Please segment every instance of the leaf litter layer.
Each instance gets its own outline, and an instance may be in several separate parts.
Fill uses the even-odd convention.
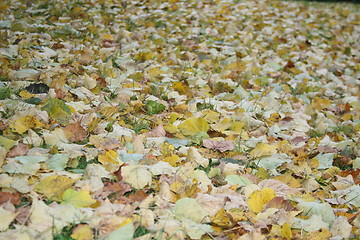
[[[359,82],[360,46],[359,5],[269,1],[172,1],[2,1],[0,20],[0,132],[0,210],[2,218],[0,225],[0,239],[262,239],[269,238],[292,239],[354,239],[360,234],[359,139],[360,120]]]

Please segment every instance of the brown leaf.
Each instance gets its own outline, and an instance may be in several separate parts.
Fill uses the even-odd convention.
[[[20,194],[18,193],[2,192],[0,192],[0,204],[10,201],[13,205],[17,205],[20,204]]]
[[[3,131],[7,129],[8,127],[8,123],[6,123],[2,120],[0,120],[0,130]]]
[[[117,182],[105,182],[104,185],[105,185],[104,188],[96,192],[95,194],[97,197],[98,198],[104,198],[102,199],[109,198],[110,200],[114,200],[119,199],[124,196],[124,194],[130,191],[131,191],[131,187],[127,184],[124,182],[121,181]]]
[[[265,179],[258,184],[259,187],[263,188],[267,187],[273,189],[276,193],[277,196],[286,196],[287,194],[299,192],[299,189],[296,189],[292,188],[280,181],[271,179]]]
[[[131,201],[132,199],[132,202],[137,202],[142,201],[149,196],[148,195],[147,193],[146,193],[142,190],[138,190],[134,193],[129,195],[128,197]]]
[[[126,164],[121,165],[117,171],[113,172],[113,174],[117,177],[118,181],[122,181],[123,179],[122,175],[121,170],[122,167],[127,165],[129,164],[124,163]]]
[[[146,133],[146,136],[149,137],[164,137],[166,135],[166,131],[164,129],[163,125],[161,124],[151,130],[150,132]]]
[[[360,182],[360,169],[348,169],[343,171],[342,171],[337,174],[338,175],[342,177],[347,177],[348,175],[352,175],[353,179],[355,184],[359,184]]]
[[[18,223],[23,225],[24,224],[29,220],[29,215],[31,214],[30,209],[31,211],[31,206],[22,206],[18,208],[16,212],[17,212],[18,215],[15,217],[17,218],[15,218]]]
[[[70,124],[64,128],[64,132],[67,139],[71,142],[75,142],[82,141],[86,138],[87,134],[86,130],[81,126],[80,122],[78,122]]]
[[[18,156],[24,156],[28,151],[30,147],[26,144],[22,143],[19,143],[19,144],[10,149],[6,156],[6,157],[11,158]]]
[[[231,141],[221,141],[208,139],[204,139],[203,142],[203,146],[210,149],[217,150],[221,152],[230,151],[228,150],[233,150],[235,147],[234,143]]]
[[[282,197],[275,197],[266,204],[265,208],[271,208],[284,209],[286,211],[290,211],[295,210],[295,209],[290,202]]]

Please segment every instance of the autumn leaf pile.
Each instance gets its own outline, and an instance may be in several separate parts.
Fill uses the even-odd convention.
[[[360,158],[359,145],[360,115],[360,21],[359,6],[348,3],[315,3],[276,1],[201,0],[87,1],[52,0],[47,1],[6,0],[0,2],[0,217],[0,239],[121,239],[358,239],[360,232]]]

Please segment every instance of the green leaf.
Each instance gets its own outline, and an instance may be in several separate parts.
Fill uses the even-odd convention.
[[[69,159],[67,154],[54,154],[50,159],[46,161],[48,168],[52,170],[60,171],[64,170]]]
[[[161,104],[162,103],[158,103],[155,101],[150,100],[146,102],[145,107],[144,107],[148,114],[157,114],[161,112],[165,109],[165,105]]]
[[[210,138],[208,134],[206,132],[202,131],[199,132],[194,135],[190,137],[191,143],[193,143],[199,145],[200,145],[203,139],[207,139]]]
[[[11,149],[12,147],[16,142],[16,141],[6,138],[2,136],[0,136],[0,147],[2,147],[7,150],[7,151]]]
[[[252,184],[252,181],[247,178],[241,176],[235,175],[229,175],[225,178],[225,182],[226,181],[231,185],[235,185],[237,184],[239,186],[244,186]]]
[[[70,118],[71,112],[70,108],[65,104],[65,101],[59,99],[53,98],[49,98],[41,109],[48,112],[49,116],[56,120],[61,124],[66,124]]]
[[[129,223],[121,227],[106,235],[103,239],[106,240],[129,240],[133,239],[133,237],[135,230],[134,226],[132,222]]]
[[[1,89],[0,87],[0,100],[3,100],[9,98],[11,94],[11,92],[10,88],[6,87],[2,87]]]
[[[191,220],[196,223],[201,223],[208,214],[198,202],[194,199],[185,197],[177,201],[174,208],[174,213],[177,218],[181,220],[182,219],[186,219]]]

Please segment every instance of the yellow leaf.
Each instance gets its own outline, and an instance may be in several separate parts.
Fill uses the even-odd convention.
[[[216,130],[214,131],[222,132],[228,129],[232,126],[233,122],[234,121],[230,118],[227,118],[223,119],[220,123],[214,124],[211,125],[212,129]]]
[[[273,122],[277,122],[281,119],[281,115],[278,113],[272,113],[268,119],[266,120]]]
[[[274,180],[277,180],[282,182],[286,184],[290,187],[293,188],[297,188],[301,187],[301,184],[298,179],[295,178],[288,173],[287,173],[277,176],[274,177]]]
[[[240,62],[234,62],[230,64],[227,67],[225,67],[231,71],[239,71],[243,72],[241,71],[245,70],[246,66],[244,63]]]
[[[174,112],[172,112],[169,116],[169,121],[171,124],[175,122],[180,116],[178,113]]]
[[[110,150],[102,154],[98,155],[98,160],[108,171],[112,171],[112,170],[116,171],[116,169],[121,162],[120,161],[117,157],[118,156],[117,152],[113,150]]]
[[[353,119],[354,119],[353,116],[353,114],[351,113],[345,113],[341,118],[342,120],[347,121]]]
[[[248,205],[250,208],[252,210],[257,213],[262,211],[264,205],[271,201],[275,196],[276,198],[275,192],[273,189],[266,187],[260,190],[257,190],[253,192],[249,195],[248,204]]]
[[[209,109],[205,109],[207,110],[202,111],[202,115],[203,119],[204,119],[208,122],[209,122],[213,123],[218,122],[220,115],[220,113],[213,111]]]
[[[319,230],[307,233],[304,238],[306,240],[314,240],[312,239],[321,240],[329,240],[332,235],[332,233],[328,230],[323,228],[319,229]]]
[[[231,217],[227,214],[224,208],[220,208],[222,209],[218,210],[216,214],[212,217],[211,222],[217,225],[218,226],[225,228],[229,228],[233,226],[235,224],[232,221]]]
[[[2,136],[0,136],[0,147],[2,147],[7,151],[11,149],[14,145],[16,142],[16,141],[6,138]]]
[[[171,124],[166,124],[165,126],[164,124],[164,129],[166,132],[173,133],[177,132],[177,127],[175,125]]]
[[[50,176],[40,181],[35,187],[35,191],[36,191],[45,195],[48,199],[53,200],[61,200],[61,196],[62,196],[66,189],[70,188],[76,181],[77,180],[64,176]]]
[[[179,161],[180,163],[180,157],[177,155],[170,155],[172,156],[168,156],[163,159],[162,160],[162,161],[167,162],[172,166],[174,167],[176,166]]]
[[[331,102],[330,100],[326,98],[322,99],[322,98],[315,97],[315,98],[311,104],[311,108],[314,109],[321,110],[325,108],[330,106]]]
[[[95,203],[96,203],[96,200],[91,197],[88,191],[77,191],[73,189],[69,188],[64,192],[62,196],[64,205],[65,204],[68,203],[73,205],[76,207],[80,208],[85,207],[89,207]]]
[[[287,239],[292,239],[291,225],[288,223],[286,223],[282,225],[281,228],[281,233],[282,237],[283,237]]]
[[[169,156],[173,154],[175,149],[173,145],[169,143],[165,142],[160,145],[160,150],[161,154],[165,156]]]
[[[114,37],[110,34],[105,34],[103,35],[102,35],[101,39],[104,40],[114,40]]]
[[[183,134],[187,136],[191,136],[196,134],[197,133],[202,131],[206,132],[209,130],[209,126],[207,122],[202,118],[196,118],[192,117],[192,118],[186,120],[178,126],[178,128],[181,132]]]
[[[72,238],[76,240],[90,240],[94,239],[94,236],[92,230],[90,226],[86,224],[79,224],[73,231],[71,235]]]
[[[236,121],[235,122],[234,121],[230,127],[231,132],[232,131],[239,132],[241,131],[245,124],[244,122]]]
[[[43,124],[32,115],[28,115],[24,117],[22,117],[20,118],[11,123],[9,127],[14,132],[18,132],[16,133],[22,134],[26,132],[30,129],[35,128],[39,128],[43,126],[45,124]]]
[[[188,86],[187,82],[183,82],[175,81],[177,82],[173,82],[173,87],[175,91],[179,92],[179,94],[183,95],[187,95],[185,94],[189,93],[190,89],[189,84]]]
[[[26,99],[32,98],[33,97],[37,95],[29,93],[27,90],[23,90],[19,92],[19,94],[21,97],[21,98],[25,100]]]
[[[157,67],[153,68],[152,67],[149,71],[148,69],[148,74],[154,77],[156,77],[164,73],[165,72],[161,70]]]
[[[261,181],[265,179],[268,179],[270,177],[270,173],[266,170],[264,168],[260,167],[259,169],[258,167],[258,170],[255,175],[257,176],[259,181]]]
[[[98,155],[98,161],[102,163],[103,165],[114,164],[118,164],[119,162],[119,160],[117,158],[117,152],[113,150],[110,150],[102,154]]]
[[[274,154],[278,153],[277,152],[276,146],[270,145],[266,143],[258,143],[254,149],[250,152],[250,155],[255,158],[263,157],[264,156],[268,156]]]
[[[130,218],[125,219],[118,227],[119,227],[119,228],[128,224],[132,222],[132,219]]]
[[[233,221],[238,222],[242,221],[246,221],[248,219],[245,216],[245,214],[243,210],[239,208],[235,208],[228,210],[227,213],[228,214],[232,217]]]

